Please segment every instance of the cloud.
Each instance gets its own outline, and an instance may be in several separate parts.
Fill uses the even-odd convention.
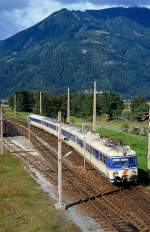
[[[29,0],[22,1],[18,0],[12,0],[14,1],[10,0],[1,0],[0,3],[0,11],[6,10],[19,9],[20,9],[28,5],[29,4]]]
[[[52,0],[4,0],[0,0],[0,39],[4,39],[16,33],[33,25],[46,17],[52,13],[59,10],[64,7],[70,9],[78,9],[82,10],[89,9],[95,9],[95,6],[89,2],[74,2],[64,3],[60,1]]]
[[[117,6],[150,6],[150,0],[0,0],[0,39],[3,39],[8,37],[22,30],[31,26],[40,21],[52,13],[61,9],[61,8],[65,8],[77,10],[95,9],[99,9]]]
[[[150,4],[150,0],[89,0],[90,3],[98,5],[117,5],[132,6],[145,6],[143,5],[147,6],[145,5]],[[62,3],[68,3],[66,4],[73,3],[78,3],[82,2],[85,3],[88,1],[86,0],[56,0]]]

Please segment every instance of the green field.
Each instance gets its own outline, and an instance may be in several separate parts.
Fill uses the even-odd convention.
[[[14,115],[12,108],[11,108],[7,105],[6,104],[3,108],[4,114],[7,119],[8,117],[8,119],[13,117]],[[17,112],[16,115],[18,117],[22,120],[25,121],[27,120],[27,116],[32,113],[22,112]]]
[[[48,194],[43,192],[38,184],[34,181],[23,167],[19,159],[11,155],[6,154],[0,157],[0,232],[72,232],[76,232],[81,231],[68,220],[66,220],[63,214],[55,210],[54,206],[53,208],[54,203],[48,196]]]

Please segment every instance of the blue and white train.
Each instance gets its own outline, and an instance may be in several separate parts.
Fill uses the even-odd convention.
[[[81,155],[85,157],[87,161],[112,183],[118,182],[122,182],[126,181],[129,182],[136,181],[138,176],[137,161],[136,153],[128,146],[123,146],[114,144],[109,140],[105,138],[101,138],[99,135],[94,133],[90,131],[83,131],[79,128],[70,125],[62,124],[62,135],[64,142],[71,146],[74,149]],[[58,136],[58,123],[48,118],[42,116],[36,115],[31,115],[27,118],[31,125],[42,129],[53,135]]]

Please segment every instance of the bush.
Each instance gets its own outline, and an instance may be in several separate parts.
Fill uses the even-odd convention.
[[[146,119],[146,115],[148,114],[149,110],[149,104],[148,106],[147,101],[145,97],[141,96],[139,96],[135,97],[132,101],[131,106],[132,113],[135,118],[137,118],[138,121],[141,121],[142,119],[142,121]]]
[[[124,124],[123,126],[123,130],[124,132],[128,132],[129,130],[129,125],[128,124]]]
[[[148,128],[143,128],[141,135],[143,136],[147,136],[148,134]]]
[[[135,127],[132,129],[132,133],[135,134],[140,134],[141,130],[139,129],[141,128]]]

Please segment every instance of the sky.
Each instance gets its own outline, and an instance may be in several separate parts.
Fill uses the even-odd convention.
[[[45,18],[52,13],[59,10],[63,8],[66,8],[70,10],[81,10],[83,11],[87,9],[102,9],[111,7],[122,6],[126,7],[133,6],[137,6],[146,7],[150,8],[150,0],[0,0],[0,40],[5,39],[20,31],[25,29],[35,24]]]

